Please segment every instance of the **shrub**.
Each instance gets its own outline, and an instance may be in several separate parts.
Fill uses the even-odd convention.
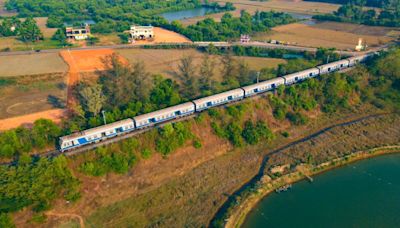
[[[307,117],[301,114],[302,113],[295,112],[297,113],[289,112],[286,115],[286,117],[292,124],[297,125],[303,125],[307,123],[308,121]]]
[[[143,149],[141,153],[142,157],[142,158],[147,159],[149,159],[150,158],[152,154],[150,149],[146,148],[144,149]]]
[[[202,143],[197,139],[193,141],[193,146],[197,149],[201,148],[202,147]]]

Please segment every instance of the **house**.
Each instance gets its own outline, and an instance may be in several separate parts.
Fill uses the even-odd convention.
[[[84,40],[90,37],[90,26],[87,24],[85,24],[79,27],[66,27],[66,35],[68,39],[83,40]]]
[[[152,38],[154,38],[154,35],[153,26],[131,26],[129,32],[132,40],[142,40]]]

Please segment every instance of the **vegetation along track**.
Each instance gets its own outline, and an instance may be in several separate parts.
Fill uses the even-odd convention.
[[[213,218],[210,222],[209,227],[212,227],[213,223],[218,220],[226,214],[231,204],[235,201],[236,197],[240,196],[246,190],[254,188],[255,186],[261,179],[264,175],[264,171],[270,156],[281,152],[286,149],[296,145],[310,140],[315,138],[320,135],[330,131],[338,127],[342,127],[347,126],[369,119],[381,116],[389,115],[395,113],[389,112],[386,113],[372,114],[348,121],[334,124],[326,127],[315,132],[311,134],[297,140],[289,143],[264,155],[259,170],[255,176],[228,197],[228,198],[213,217]]]

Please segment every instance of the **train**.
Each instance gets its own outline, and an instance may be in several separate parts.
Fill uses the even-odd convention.
[[[64,152],[68,151],[91,144],[96,143],[121,135],[151,127],[164,123],[171,120],[188,116],[218,106],[237,101],[273,90],[281,85],[287,86],[321,75],[351,67],[366,60],[375,53],[368,53],[362,55],[356,56],[322,65],[309,69],[253,84],[195,100],[149,113],[137,116],[101,126],[89,129],[69,135],[63,136],[59,138],[59,151]]]

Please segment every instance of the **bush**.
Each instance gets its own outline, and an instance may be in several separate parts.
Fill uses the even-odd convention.
[[[285,131],[281,133],[282,136],[286,138],[290,136],[288,132],[286,131]]]
[[[0,227],[5,228],[13,228],[16,226],[13,223],[12,218],[8,215],[10,214],[4,213],[0,213]]]
[[[143,149],[141,153],[142,157],[142,158],[147,159],[149,159],[150,158],[152,154],[150,149],[146,148],[147,149]]]
[[[202,147],[202,143],[197,139],[193,141],[193,146],[197,149],[201,148]]]
[[[307,117],[301,114],[302,113],[295,112],[297,113],[289,112],[286,115],[286,117],[292,124],[297,125],[303,125],[307,123],[308,121]]]

